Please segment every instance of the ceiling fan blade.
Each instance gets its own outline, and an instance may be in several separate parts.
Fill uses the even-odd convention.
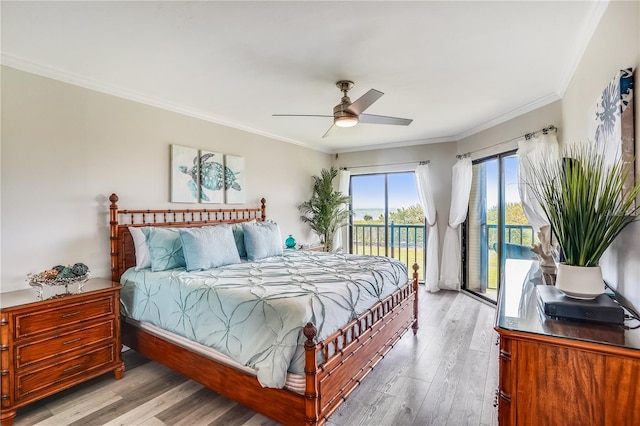
[[[333,115],[314,115],[308,114],[310,115],[302,114],[272,114],[272,116],[278,116],[297,117],[333,117]]]
[[[334,124],[331,125],[331,126],[325,133],[322,137],[323,138],[328,137],[332,132],[333,134],[334,130],[339,126],[337,126]]]
[[[410,119],[400,118],[384,116],[367,114],[361,114],[358,118],[360,123],[377,124],[402,125],[407,126],[414,120]]]
[[[366,93],[351,104],[346,110],[354,114],[359,115],[363,112],[368,108],[381,97],[385,94],[384,93],[374,89],[371,89]]]

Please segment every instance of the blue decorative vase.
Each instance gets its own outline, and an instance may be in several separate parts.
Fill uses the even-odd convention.
[[[290,234],[286,240],[285,239],[285,244],[288,250],[289,249],[295,249],[296,245],[296,241],[291,234]]]

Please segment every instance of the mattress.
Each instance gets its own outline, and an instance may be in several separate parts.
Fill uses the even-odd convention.
[[[304,375],[304,336],[301,330],[307,322],[312,322],[318,329],[317,340],[323,340],[375,304],[408,283],[407,268],[399,261],[384,257],[287,250],[284,255],[196,272],[188,272],[183,268],[159,272],[129,269],[120,277],[123,288],[121,292],[122,313],[129,318],[147,323],[213,349],[229,357],[241,365],[253,369],[262,386],[280,388],[285,386],[287,373]]]

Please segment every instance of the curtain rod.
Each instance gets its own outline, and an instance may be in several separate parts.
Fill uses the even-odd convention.
[[[474,153],[507,143],[522,139],[529,140],[538,135],[542,133],[542,134],[557,133],[557,127],[553,125],[550,125],[544,128],[533,132],[527,133],[521,136],[504,141],[485,147],[462,154],[456,155],[457,159],[469,157]]]
[[[381,164],[363,165],[359,165],[346,167],[342,167],[339,169],[344,170],[345,170],[357,168],[378,167],[383,166],[406,165],[410,164],[414,164],[418,163],[418,165],[422,165],[429,164],[431,160],[424,160],[426,161],[422,161],[416,162],[417,161],[407,162],[403,162],[391,163]]]

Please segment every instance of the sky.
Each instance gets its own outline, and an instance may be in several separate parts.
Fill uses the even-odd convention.
[[[518,158],[515,156],[511,156],[504,159],[505,187],[505,199],[506,203],[516,202],[520,202],[520,198],[517,185],[518,169]],[[498,174],[498,159],[485,161],[483,164],[486,168],[487,202],[487,208],[490,208],[498,204],[498,191],[497,193],[499,175]],[[495,190],[490,190],[490,188],[495,188]]]
[[[375,174],[377,175],[362,175],[352,176],[351,181],[352,201],[354,209],[383,209],[385,196],[385,175]],[[405,173],[388,173],[388,177],[389,209],[395,209],[402,207],[408,207],[419,203],[415,176],[413,172]]]
[[[384,209],[385,179],[384,174],[373,174],[371,175],[356,175],[351,177],[351,189],[353,209]],[[389,197],[389,208],[393,210],[402,207],[408,207],[419,203],[414,172],[406,172],[404,173],[388,173]],[[504,158],[505,188],[505,199],[507,203],[520,201],[517,185],[518,167],[518,159],[515,155]],[[498,204],[498,159],[486,161],[482,164],[486,167],[487,203],[487,209]]]

